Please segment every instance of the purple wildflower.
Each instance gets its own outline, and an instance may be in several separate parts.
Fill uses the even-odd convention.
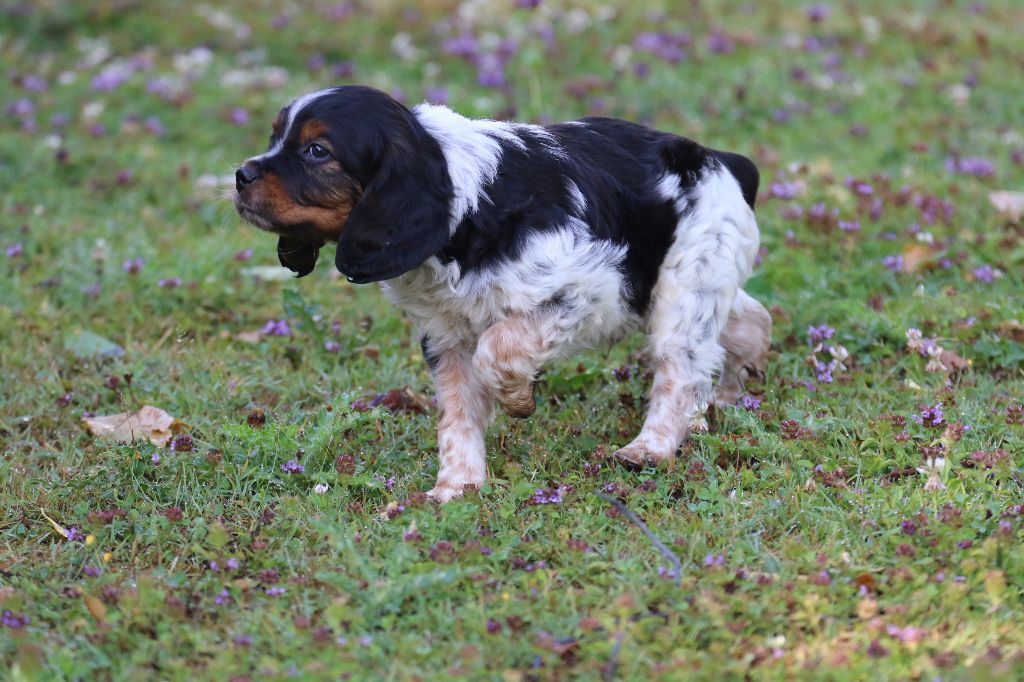
[[[154,453],[151,457],[151,462],[155,465],[159,465],[161,458],[159,453]]]
[[[449,100],[449,93],[447,88],[441,86],[439,87],[435,87],[427,88],[425,92],[425,98],[427,102],[437,105],[446,105]]]
[[[738,399],[737,404],[742,408],[749,411],[753,411],[759,408],[761,404],[760,399],[750,395],[745,394]]]
[[[291,336],[292,332],[287,320],[278,320],[270,319],[260,331],[262,334],[272,336]]]
[[[988,159],[981,157],[948,157],[945,163],[946,170],[950,172],[979,177],[990,177],[994,175],[996,170],[994,164]]]
[[[162,278],[158,280],[158,286],[161,288],[175,288],[181,285],[184,281],[179,277],[173,277],[171,278]]]
[[[249,122],[250,117],[248,112],[246,109],[239,107],[234,107],[229,114],[229,120],[236,125],[244,125]]]
[[[808,327],[807,332],[811,345],[815,345],[820,342],[832,338],[836,330],[826,324],[822,324],[816,327],[812,325]]]
[[[6,247],[5,251],[7,258],[14,258],[20,256],[23,252],[23,245],[20,243],[16,243]]]
[[[166,132],[166,128],[157,116],[150,116],[145,119],[144,125],[146,130],[151,134],[159,137],[164,135]]]
[[[670,568],[662,565],[659,565],[657,570],[659,577],[670,579],[675,579],[679,577],[678,572],[674,567]]]
[[[707,554],[704,560],[704,567],[720,567],[724,566],[725,562],[725,558],[723,554],[719,554],[715,555],[711,554]]]
[[[795,183],[779,182],[775,182],[770,185],[769,192],[771,197],[783,199],[792,199],[798,194],[799,186]]]
[[[324,347],[327,352],[336,353],[340,351],[341,347],[339,342],[333,340],[329,340],[324,342]]]
[[[817,3],[806,7],[805,8],[805,14],[810,22],[815,23],[819,23],[825,20],[829,17],[831,10],[829,6],[824,4]]]
[[[83,572],[86,576],[91,577],[98,577],[102,572],[100,568],[96,566],[89,565],[83,568]]]
[[[240,566],[240,561],[236,558],[232,557],[226,560],[226,566],[228,570],[234,571],[238,570]]]
[[[972,274],[975,280],[981,282],[990,284],[994,282],[995,276],[995,271],[990,265],[983,265],[974,269]]]
[[[895,273],[902,272],[904,268],[904,260],[902,255],[891,255],[885,257],[881,260],[881,264],[889,270]]]
[[[545,489],[537,489],[531,499],[531,503],[539,505],[546,504],[559,504],[563,502],[565,493],[571,491],[573,487],[566,485],[561,485],[555,488]]]
[[[23,77],[21,81],[21,87],[27,91],[34,92],[42,92],[47,90],[48,86],[46,80],[39,76],[32,74],[30,74]]]
[[[123,64],[110,64],[92,79],[91,86],[94,90],[101,91],[111,91],[116,89],[124,83],[132,73],[133,69]]]
[[[719,31],[714,31],[708,36],[707,41],[708,49],[713,53],[724,54],[728,54],[733,52],[735,48],[734,42],[725,34]]]
[[[834,367],[833,362],[827,365],[820,361],[815,362],[815,376],[818,381],[824,383],[832,383],[834,380],[832,374]]]
[[[848,232],[855,232],[860,230],[861,226],[859,221],[839,221],[838,226],[841,231]]]
[[[223,605],[230,602],[231,598],[229,593],[227,589],[223,589],[214,600],[215,605]]]
[[[122,269],[131,274],[135,274],[139,272],[145,263],[144,259],[138,256],[137,258],[125,260],[122,264]]]
[[[8,610],[3,610],[2,614],[0,614],[0,624],[11,629],[19,629],[24,627],[30,622],[30,618],[23,613],[15,612]]]
[[[67,539],[70,541],[80,541],[84,539],[84,535],[75,527],[70,527],[66,529],[67,531]]]
[[[284,595],[286,593],[286,589],[282,587],[269,587],[264,590],[265,593],[270,596],[276,597]]]
[[[926,406],[922,408],[919,415],[912,415],[912,419],[917,423],[929,427],[938,427],[944,424],[944,415],[941,402],[931,406]]]
[[[246,635],[238,635],[233,638],[233,641],[236,646],[241,647],[247,648],[251,646],[253,642],[253,637]]]
[[[285,473],[294,474],[301,474],[305,472],[305,467],[294,459],[292,459],[282,464],[281,468]]]

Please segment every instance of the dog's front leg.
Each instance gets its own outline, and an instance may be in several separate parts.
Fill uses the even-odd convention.
[[[462,494],[466,485],[481,486],[486,477],[485,446],[484,433],[493,415],[493,396],[474,371],[471,350],[463,346],[433,354],[428,351],[437,392],[439,410],[438,437],[440,464],[436,485],[427,495],[442,503]]]

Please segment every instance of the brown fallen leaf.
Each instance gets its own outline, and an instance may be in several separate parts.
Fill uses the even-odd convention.
[[[101,627],[106,627],[106,622],[105,620],[107,611],[105,605],[97,598],[87,593],[82,594],[86,607],[89,612]]]
[[[1024,342],[1024,326],[1017,319],[1012,319],[999,324],[996,329],[998,335],[1004,338],[1020,343]]]
[[[386,393],[373,396],[365,396],[352,402],[351,407],[358,411],[368,411],[378,406],[382,406],[393,412],[403,411],[407,412],[426,413],[431,407],[430,397],[406,387],[402,389],[392,389]]]
[[[989,200],[995,209],[1009,218],[1014,221],[1019,221],[1024,215],[1024,192],[1000,191],[996,191],[989,194]]]
[[[953,351],[947,350],[943,350],[939,357],[940,361],[952,374],[956,374],[970,367],[972,363],[971,360],[963,358]]]
[[[82,420],[87,431],[98,438],[120,442],[133,442],[143,438],[160,447],[165,446],[173,436],[186,430],[187,426],[161,409],[150,406],[145,406],[136,412],[86,418]]]
[[[934,259],[933,250],[928,246],[919,242],[913,242],[906,245],[902,251],[904,272],[914,273]]]

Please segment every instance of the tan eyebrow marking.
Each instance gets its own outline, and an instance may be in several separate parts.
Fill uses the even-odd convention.
[[[315,139],[322,136],[328,131],[328,127],[324,122],[317,119],[311,119],[302,125],[299,137],[300,145],[304,146]]]

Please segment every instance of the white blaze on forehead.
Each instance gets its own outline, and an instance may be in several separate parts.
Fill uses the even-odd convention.
[[[284,144],[290,133],[294,122],[299,114],[303,109],[314,101],[325,95],[331,93],[334,89],[325,89],[307,94],[297,99],[290,104],[288,110],[288,116],[281,134],[272,148],[263,154],[249,159],[250,162],[258,162],[273,156],[280,152],[283,148]]]

